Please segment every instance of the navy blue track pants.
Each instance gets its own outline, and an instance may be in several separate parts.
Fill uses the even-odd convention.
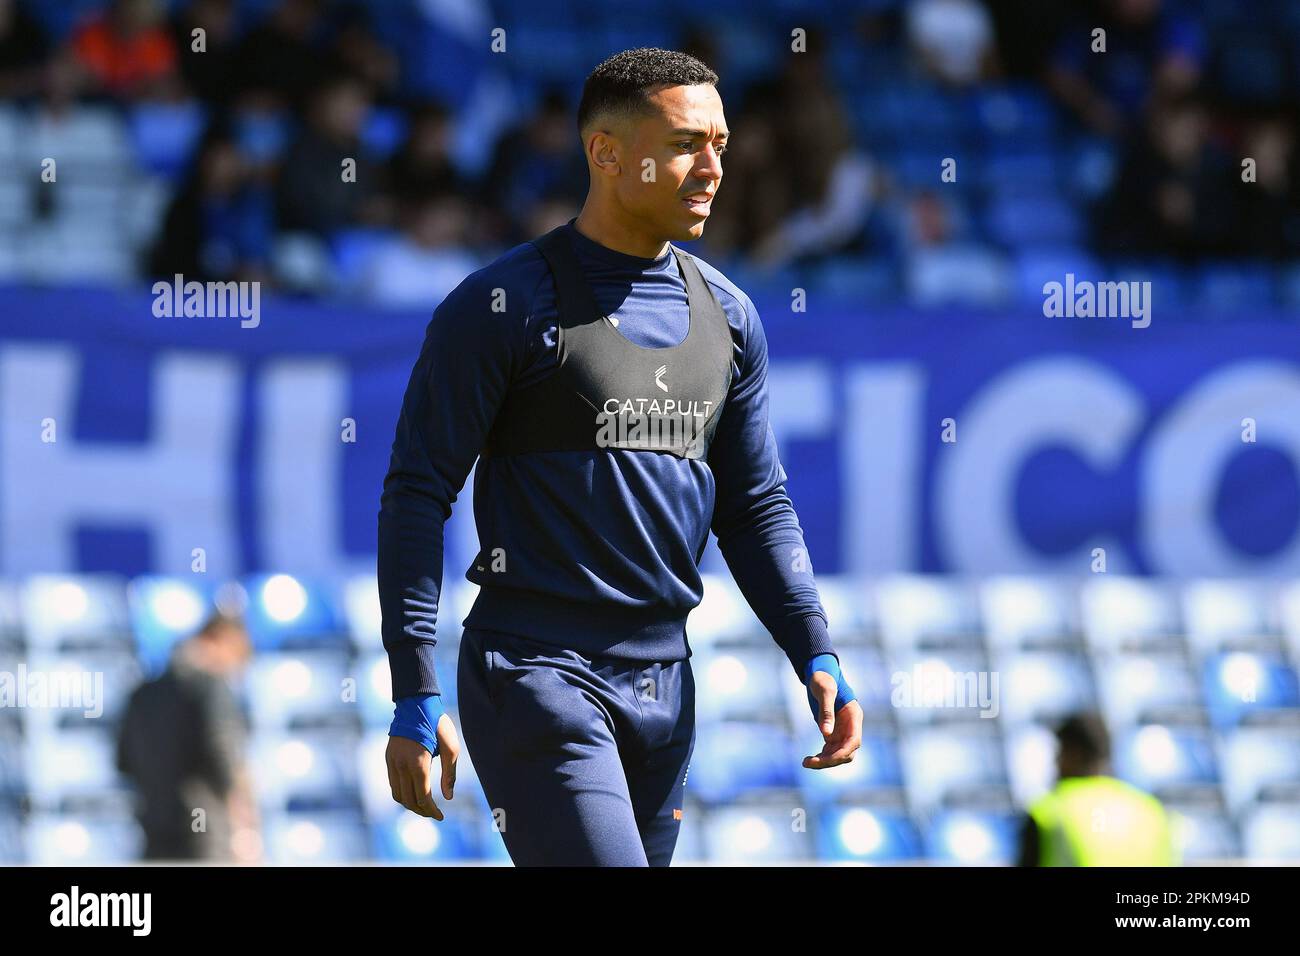
[[[685,783],[694,742],[694,681],[688,660],[666,663],[585,657],[573,651],[490,630],[467,628],[462,636],[458,664],[459,717],[466,746],[510,856],[516,865],[668,866],[681,824]]]

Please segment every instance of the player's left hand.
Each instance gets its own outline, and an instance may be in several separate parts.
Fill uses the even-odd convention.
[[[860,748],[863,719],[863,712],[856,699],[848,701],[836,712],[834,707],[839,687],[835,677],[820,669],[812,674],[807,685],[808,692],[817,706],[818,724],[825,742],[821,753],[803,758],[802,766],[811,769],[823,769],[851,762],[855,752]]]

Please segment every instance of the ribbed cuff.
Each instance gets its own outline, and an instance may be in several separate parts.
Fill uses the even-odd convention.
[[[388,654],[392,684],[392,698],[394,702],[404,697],[419,695],[440,695],[434,660],[435,645],[431,643],[408,643],[404,642],[388,649]]]
[[[772,630],[772,636],[784,652],[801,681],[807,664],[817,654],[834,654],[826,619],[814,612],[803,616],[786,620]]]

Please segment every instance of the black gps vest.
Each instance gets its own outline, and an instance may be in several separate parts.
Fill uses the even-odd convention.
[[[689,304],[689,328],[686,338],[675,347],[642,348],[623,336],[598,308],[565,225],[534,241],[550,266],[557,294],[558,369],[540,382],[508,394],[487,437],[483,458],[542,451],[566,451],[605,448],[667,452],[685,459],[705,459],[732,379],[733,343],[727,317],[691,256],[670,246],[684,280]]]

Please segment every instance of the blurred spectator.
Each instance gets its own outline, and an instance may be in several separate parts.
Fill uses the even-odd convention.
[[[854,143],[847,114],[828,76],[824,58],[824,35],[819,31],[809,31],[807,52],[790,55],[777,81],[772,86],[762,85],[746,94],[746,105],[755,104],[766,113],[774,156],[788,158],[781,168],[785,181],[780,221],[759,234],[752,253],[761,268],[775,269],[792,262],[819,258],[848,250],[860,241],[877,189],[874,165]]]
[[[370,104],[367,90],[359,81],[344,74],[328,81],[312,95],[307,125],[285,155],[280,171],[277,187],[278,218],[282,228],[310,232],[322,237],[342,227],[378,219],[378,171],[363,152],[360,135]],[[355,162],[355,179],[344,180],[345,161]]]
[[[137,816],[146,838],[145,860],[245,860],[257,857],[255,805],[245,762],[247,727],[229,682],[245,667],[252,653],[248,635],[240,619],[215,614],[195,636],[178,645],[164,674],[136,689],[129,700],[118,733],[117,768],[133,781],[138,795]]]
[[[224,105],[235,92],[231,80],[242,67],[236,56],[237,44],[235,17],[236,10],[233,0],[195,0],[180,11],[173,28],[174,42],[179,55],[180,70],[187,85],[199,98],[212,105]],[[194,30],[203,30],[203,48],[201,52],[194,49]]]
[[[233,135],[245,160],[261,179],[271,182],[288,147],[291,133],[291,122],[283,97],[268,88],[248,87],[238,93],[231,108],[231,126]]]
[[[210,133],[198,151],[192,172],[169,206],[160,237],[150,255],[149,270],[154,278],[169,279],[177,273],[199,281],[262,278],[269,257],[274,228],[273,201],[269,187],[259,179],[229,133]]]
[[[255,88],[275,91],[285,97],[294,108],[302,108],[310,93],[329,77],[337,75],[336,65],[316,45],[324,28],[320,0],[282,0],[274,6],[266,19],[249,33],[239,47],[237,55],[239,85],[244,89]]]
[[[906,289],[910,301],[917,305],[930,306],[953,303],[995,305],[1007,294],[1009,280],[1004,262],[994,250],[971,239],[969,218],[962,206],[938,192],[925,190],[910,198],[905,206],[901,231]]]
[[[1064,719],[1056,728],[1058,781],[1053,789],[1032,804],[1022,827],[1019,857],[1020,866],[1169,866],[1180,862],[1172,818],[1156,798],[1108,774],[1109,737],[1102,719],[1096,714],[1077,714]]]
[[[423,199],[443,191],[466,193],[472,185],[464,180],[452,162],[451,151],[453,127],[452,117],[444,106],[436,102],[429,102],[410,110],[408,130],[403,144],[389,161],[387,169],[387,189],[397,204]]]
[[[970,86],[996,72],[993,22],[988,10],[976,0],[912,0],[907,9],[906,18],[909,40],[927,72],[943,82],[958,87]]]
[[[1195,98],[1184,98],[1160,107],[1130,141],[1122,166],[1109,195],[1102,200],[1095,223],[1095,245],[1103,251],[1124,255],[1170,254],[1184,258],[1229,254],[1233,243],[1232,185],[1237,177],[1232,161],[1210,141],[1210,118],[1203,104]]]
[[[1163,6],[1162,0],[1098,0],[1095,13],[1078,20],[1063,36],[1048,75],[1049,88],[1094,131],[1114,137],[1139,120],[1149,101],[1191,92],[1197,82],[1204,57],[1203,40],[1195,21]],[[1093,52],[1093,30],[1099,27],[1105,31],[1105,52]]]
[[[1296,125],[1288,116],[1283,113],[1249,123],[1240,153],[1255,161],[1255,182],[1242,182],[1240,166],[1235,171],[1235,190],[1237,198],[1237,218],[1233,246],[1238,254],[1278,259],[1300,259],[1300,160],[1296,148]]]
[[[776,133],[767,110],[743,109],[729,121],[731,135],[723,162],[724,176],[719,184],[717,198],[701,242],[705,257],[720,263],[749,251],[755,237],[775,234],[786,211],[790,206],[789,184],[784,165],[773,161],[776,149]]]
[[[566,196],[581,202],[585,197],[589,183],[586,162],[574,125],[575,112],[564,95],[557,91],[550,91],[543,98],[537,113],[506,133],[498,143],[486,180],[489,185],[486,200],[505,218],[503,242],[508,245],[534,238],[523,231],[522,224],[530,216],[535,205],[547,198]]]
[[[439,196],[428,197],[402,209],[403,232],[375,254],[362,281],[363,290],[370,299],[388,306],[432,309],[468,275],[482,265],[464,249],[471,206],[464,198],[445,192]]]
[[[369,17],[362,6],[348,8],[343,14],[337,29],[333,45],[333,55],[342,69],[363,80],[369,85],[377,101],[387,104],[395,103],[399,97],[399,84],[401,77],[401,63],[396,53],[383,45],[374,32]]]
[[[43,65],[48,54],[49,46],[43,31],[16,0],[0,0],[0,98],[6,99],[32,96],[39,90],[44,70]]]
[[[72,47],[78,60],[88,73],[95,89],[112,97],[127,99],[140,95],[149,86],[171,75],[176,68],[177,55],[175,46],[163,23],[164,10],[160,0],[114,0],[106,13],[94,16],[73,35]]]

